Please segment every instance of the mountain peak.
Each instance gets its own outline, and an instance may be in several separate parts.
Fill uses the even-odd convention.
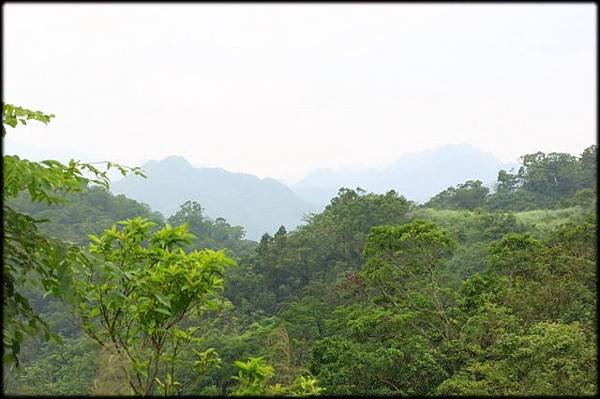
[[[213,219],[220,217],[224,218],[233,225],[241,225],[246,229],[248,239],[258,239],[266,232],[274,232],[282,223],[288,228],[293,228],[300,224],[304,215],[315,210],[313,205],[301,199],[288,187],[274,179],[260,179],[253,175],[242,173],[233,173],[221,168],[195,168],[182,156],[170,156],[159,161],[155,160],[145,163],[143,168],[147,175],[146,179],[128,176],[110,185],[113,193],[122,194],[146,203],[166,216],[173,215],[184,202],[191,200],[199,202],[205,210],[207,216]]]
[[[193,167],[190,162],[185,159],[184,157],[177,155],[172,155],[167,157],[160,161],[159,162],[165,165],[172,166],[184,167],[193,168]]]
[[[417,201],[424,201],[445,189],[468,180],[480,180],[487,184],[494,182],[500,169],[506,169],[508,165],[497,159],[491,152],[487,152],[467,143],[453,143],[439,146],[433,149],[412,153],[404,154],[390,165],[380,168],[368,168],[351,172],[342,170],[318,171],[312,172],[294,187],[299,196],[307,201],[319,204],[325,204],[337,191],[341,186],[352,187],[359,186],[370,191],[381,193],[393,189],[409,199]]]
[[[151,171],[159,169],[164,170],[182,171],[185,170],[194,169],[190,162],[183,157],[178,155],[172,155],[160,160],[151,160],[147,162],[143,165],[143,169],[147,171]]]

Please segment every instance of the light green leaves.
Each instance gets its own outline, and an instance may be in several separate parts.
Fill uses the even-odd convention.
[[[64,260],[65,256],[73,256],[73,247],[65,249],[66,245],[49,239],[37,231],[37,221],[4,205],[5,217],[4,227],[3,288],[5,292],[5,310],[12,316],[4,320],[5,334],[12,336],[8,345],[14,352],[4,359],[17,362],[16,355],[20,349],[22,337],[15,334],[25,331],[32,334],[42,330],[47,336],[51,336],[44,321],[34,312],[25,296],[19,292],[27,285],[41,285],[46,295],[64,295],[69,291],[70,271],[67,264]],[[26,191],[33,202],[42,202],[53,204],[64,201],[65,194],[79,192],[89,184],[93,184],[108,188],[109,180],[107,173],[109,169],[116,168],[123,173],[143,174],[139,168],[131,168],[112,163],[106,163],[106,170],[102,171],[92,164],[72,160],[67,164],[52,160],[33,162],[14,155],[4,155],[3,160],[3,198],[4,202]],[[26,125],[28,120],[34,120],[47,124],[54,116],[8,104],[3,104],[2,117],[2,136],[6,134],[5,125],[15,128],[19,124]],[[33,327],[26,329],[23,323],[28,323]]]
[[[171,373],[167,373],[165,377],[164,382],[157,377],[155,377],[155,381],[157,382],[159,391],[162,395],[171,395],[177,392],[176,388],[182,384],[176,381],[175,381]]]
[[[187,253],[181,248],[193,238],[185,225],[176,227],[167,225],[159,229],[153,221],[139,217],[119,222],[99,236],[90,236],[90,251],[95,257],[92,263],[82,267],[78,264],[72,265],[78,272],[75,284],[79,294],[77,302],[88,302],[88,308],[78,308],[84,322],[84,330],[91,334],[93,324],[102,328],[102,334],[94,334],[99,341],[123,349],[134,363],[134,371],[140,378],[132,375],[130,381],[137,394],[151,394],[156,383],[161,392],[175,392],[178,386],[171,373],[146,380],[147,375],[154,375],[163,369],[164,364],[175,361],[177,355],[161,356],[167,347],[198,343],[194,329],[183,330],[178,327],[186,315],[194,309],[212,303],[218,289],[222,287],[223,268],[234,263],[224,253],[206,250]],[[202,360],[214,364],[213,355],[206,354]]]
[[[325,390],[317,386],[317,380],[311,377],[298,376],[291,385],[285,386],[278,384],[272,385],[268,384],[269,380],[274,376],[275,372],[274,368],[266,362],[262,356],[258,357],[249,357],[247,361],[234,361],[234,365],[239,369],[238,375],[230,378],[237,380],[239,384],[233,394],[242,396],[271,395],[299,396],[316,395]]]
[[[221,359],[218,354],[214,348],[210,348],[206,350],[201,352],[194,349],[193,350],[198,359],[193,362],[193,367],[196,372],[200,374],[203,374],[212,369],[221,367]]]
[[[48,124],[55,115],[51,114],[45,114],[40,111],[34,111],[10,104],[3,104],[3,125],[5,124],[14,128],[20,123],[26,125],[28,120],[36,120],[45,124]],[[4,126],[2,126],[2,135],[3,137],[6,133]]]
[[[231,378],[238,381],[239,385],[233,395],[260,395],[266,392],[268,380],[274,375],[274,370],[272,366],[268,365],[262,356],[260,357],[250,357],[246,362],[238,361],[234,361],[234,365],[239,369],[237,377],[236,375]]]

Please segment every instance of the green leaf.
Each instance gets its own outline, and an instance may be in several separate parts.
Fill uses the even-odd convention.
[[[172,314],[168,309],[162,308],[157,308],[153,311],[160,313],[170,316],[172,316]]]
[[[157,292],[153,293],[153,294],[159,302],[168,307],[169,309],[171,306],[171,304],[169,298]]]

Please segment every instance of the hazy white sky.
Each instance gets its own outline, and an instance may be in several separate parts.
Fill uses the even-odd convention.
[[[441,144],[465,142],[495,154],[501,160],[512,161],[522,154],[539,150],[577,153],[596,141],[596,5],[519,4],[247,4],[4,4],[4,101],[57,114],[50,126],[30,125],[8,134],[5,152],[20,151],[31,157],[111,160],[133,165],[174,154],[181,155],[197,166],[217,166],[231,170],[296,181],[315,168],[349,165],[386,165],[406,153],[435,148]]]

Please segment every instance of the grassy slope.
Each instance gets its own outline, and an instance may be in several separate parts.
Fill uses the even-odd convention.
[[[584,220],[587,213],[584,207],[576,206],[575,207],[556,209],[545,209],[517,212],[513,212],[518,222],[523,224],[530,233],[541,238],[558,226],[568,222],[572,222],[576,223]],[[412,216],[416,219],[422,219],[430,221],[437,224],[442,227],[454,230],[460,226],[469,227],[474,227],[476,212],[467,210],[450,210],[442,209],[422,208],[414,211]]]

